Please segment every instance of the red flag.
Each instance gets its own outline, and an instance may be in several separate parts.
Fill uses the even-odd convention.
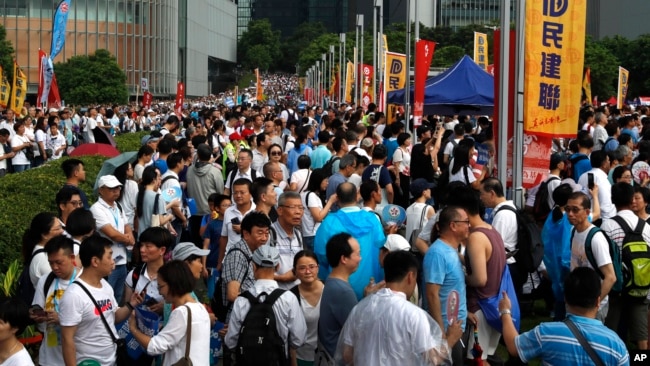
[[[50,91],[48,95],[48,108],[61,108],[62,105],[58,87],[55,74],[53,74],[50,89]]]
[[[364,111],[368,110],[368,105],[375,102],[374,97],[374,89],[372,85],[372,81],[374,70],[372,65],[362,64],[361,69],[362,97],[361,105],[362,105]]]
[[[37,95],[37,107],[42,107],[41,98],[43,92],[44,82],[43,67],[43,63],[46,57],[46,53],[42,50],[40,48],[38,52],[39,65],[38,69],[39,81]]]
[[[423,113],[425,90],[425,83],[434,53],[435,47],[435,42],[424,40],[418,40],[416,44],[416,53],[417,55],[415,63],[415,80],[414,101],[413,99],[414,106],[413,110],[414,126],[418,128],[421,124]]]
[[[144,91],[143,96],[142,104],[143,108],[148,109],[151,107],[153,95],[148,91]]]
[[[177,92],[175,102],[175,106],[174,110],[176,114],[179,119],[182,118],[182,111],[184,100],[185,93],[184,89],[184,85],[180,80],[177,84]]]

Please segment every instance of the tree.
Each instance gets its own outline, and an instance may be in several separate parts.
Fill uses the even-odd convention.
[[[436,50],[433,59],[432,66],[437,67],[448,67],[452,65],[459,60],[465,55],[465,51],[462,47],[456,46],[447,46]]]
[[[278,60],[278,68],[287,72],[295,72],[295,66],[298,61],[303,50],[308,47],[311,42],[320,36],[326,33],[326,27],[320,22],[305,22],[296,27],[294,34],[289,37],[281,43],[282,56],[280,60]],[[338,51],[338,40],[334,43],[337,53]]]
[[[11,42],[6,39],[6,31],[4,27],[0,23],[0,65],[3,68],[5,75],[10,82],[13,78],[13,60],[14,50],[12,46]]]
[[[616,83],[618,75],[618,70],[619,60],[611,53],[609,49],[600,42],[593,41],[588,35],[585,41],[585,57],[584,66],[591,68],[591,92],[592,96],[599,96],[599,99],[602,100],[616,94]]]
[[[301,72],[304,76],[305,71],[321,59],[323,53],[329,53],[329,45],[338,45],[339,41],[339,36],[332,33],[325,33],[315,39],[306,47],[300,52],[299,63]],[[350,42],[346,42],[346,58],[352,59],[353,55],[352,51],[354,46],[354,41],[350,46]],[[336,47],[335,59],[338,63],[338,47]]]
[[[119,66],[115,58],[106,49],[99,49],[92,55],[72,56],[67,62],[55,64],[54,68],[61,96],[69,104],[76,104],[80,105],[117,103],[119,104],[128,102],[128,92],[126,84],[126,76],[124,72]]]
[[[268,55],[272,61],[267,68],[274,69],[281,56],[280,45],[280,31],[273,30],[268,19],[250,20],[248,28],[242,35],[237,46],[238,59],[246,70],[257,68],[264,69],[257,63],[259,59],[259,54],[263,49]],[[261,47],[252,48],[257,45]]]

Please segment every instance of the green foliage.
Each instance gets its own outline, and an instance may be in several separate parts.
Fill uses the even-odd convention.
[[[13,64],[14,50],[11,42],[6,39],[6,30],[2,24],[0,24],[0,64],[8,80],[13,80]]]
[[[458,61],[466,54],[465,50],[461,47],[455,46],[447,46],[436,50],[433,59],[432,65],[435,67],[448,67],[452,65]]]
[[[62,98],[69,104],[85,105],[94,104],[125,104],[128,100],[128,91],[126,83],[126,74],[119,66],[116,60],[107,50],[99,49],[92,55],[72,56],[67,62],[55,64],[55,71]]]
[[[243,33],[238,43],[237,51],[239,60],[245,69],[250,70],[259,67],[262,71],[267,69],[258,62],[268,62],[268,68],[274,69],[274,61],[281,57],[280,44],[280,31],[273,30],[268,19],[262,19],[260,20],[252,20],[249,24],[248,30]]]
[[[290,72],[295,72],[295,64],[297,63],[302,52],[310,43],[321,35],[326,33],[326,27],[320,22],[305,22],[296,27],[294,34],[292,35],[282,42],[281,46],[282,56],[278,61],[277,67],[282,70]],[[338,41],[334,44],[338,53]]]
[[[5,272],[0,273],[0,295],[3,297],[8,298],[14,295],[17,287],[17,282],[19,278],[22,271],[22,266],[20,260],[17,259],[11,262],[11,263]]]
[[[595,42],[590,37],[586,37],[584,66],[591,68],[591,92],[592,96],[598,96],[600,100],[605,100],[611,96],[616,94],[616,85],[618,77],[618,66],[620,63],[616,56],[606,47],[605,42]]]
[[[323,53],[329,54],[329,45],[339,45],[339,36],[332,33],[326,33],[321,35],[314,40],[305,48],[304,48],[300,54],[299,62],[300,66],[300,72],[303,76],[308,68],[317,63],[315,62],[321,60]],[[353,57],[354,42],[346,42],[346,58],[351,60]],[[336,50],[335,55],[335,59],[338,63],[338,47],[335,47]],[[353,36],[352,40],[354,40]]]
[[[20,249],[22,245],[22,237],[25,231],[29,226],[32,218],[38,213],[43,211],[56,213],[55,195],[65,182],[65,177],[61,168],[61,164],[67,157],[44,164],[40,168],[35,168],[19,174],[10,174],[0,179],[0,189],[4,197],[0,202],[0,254],[0,273],[5,273],[13,261],[20,258]],[[100,156],[85,156],[80,158],[84,163],[86,174],[86,181],[80,187],[88,196],[92,203],[95,199],[92,192],[97,175],[106,157]],[[121,152],[138,150],[140,146],[140,138],[146,133],[133,133],[116,136],[117,147]]]

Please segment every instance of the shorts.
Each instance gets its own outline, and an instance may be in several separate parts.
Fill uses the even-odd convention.
[[[483,351],[481,358],[485,360],[489,355],[493,355],[498,347],[501,334],[489,325],[481,310],[479,310],[473,314],[475,314],[478,320],[478,341]],[[474,358],[471,352],[474,345],[474,337],[471,335],[467,349],[468,350],[467,357],[469,360]]]
[[[632,299],[630,300],[624,300],[624,315],[627,321],[630,340],[634,342],[648,340],[648,305],[640,302],[636,299]]]

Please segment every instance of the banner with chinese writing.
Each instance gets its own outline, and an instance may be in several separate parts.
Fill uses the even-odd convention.
[[[333,100],[339,100],[339,64],[337,63],[334,68],[332,68],[331,82],[330,85],[329,91],[330,99]]]
[[[484,70],[487,70],[488,60],[488,43],[487,34],[478,32],[474,32],[474,62]]]
[[[583,80],[583,84],[582,87],[584,91],[587,104],[591,103],[592,99],[591,89],[591,85],[590,68],[586,68]]]
[[[418,128],[421,124],[423,113],[425,90],[425,84],[435,49],[435,42],[424,40],[418,40],[416,43],[416,48],[415,69],[414,98],[413,102],[414,106],[413,111],[414,126]]]
[[[392,52],[386,52],[385,57],[386,59],[384,73],[384,82],[383,86],[384,90],[383,96],[385,101],[387,100],[386,95],[389,92],[405,88],[407,74],[406,73],[407,69],[406,64],[406,55]],[[386,105],[386,113],[387,123],[389,124],[396,120],[397,106]]]
[[[365,112],[368,108],[368,105],[375,102],[374,97],[374,89],[372,85],[372,81],[374,70],[373,65],[361,64],[362,99],[361,104]]]
[[[347,63],[346,73],[345,94],[344,99],[345,103],[352,103],[352,89],[354,81],[354,66],[353,62],[349,61]]]
[[[524,131],[529,134],[538,136],[575,137],[579,117],[584,59],[586,8],[586,1],[563,1],[542,0],[526,2],[525,62],[524,89]]]
[[[22,107],[26,96],[27,84],[27,78],[26,76],[15,60],[14,61],[14,80],[11,95],[10,109],[14,111],[17,116],[21,116]]]
[[[617,108],[620,109],[623,107],[625,99],[627,94],[629,77],[629,71],[623,67],[619,67],[618,87],[617,92]]]
[[[180,80],[177,84],[177,91],[175,101],[175,105],[174,110],[176,114],[176,115],[180,120],[182,117],[182,110],[185,96],[184,85]]]
[[[144,91],[142,104],[143,106],[143,108],[147,109],[151,108],[152,101],[153,99],[153,95],[148,91]]]
[[[3,69],[1,65],[0,66],[0,107],[6,108],[8,106],[10,97],[10,92],[11,86]]]

